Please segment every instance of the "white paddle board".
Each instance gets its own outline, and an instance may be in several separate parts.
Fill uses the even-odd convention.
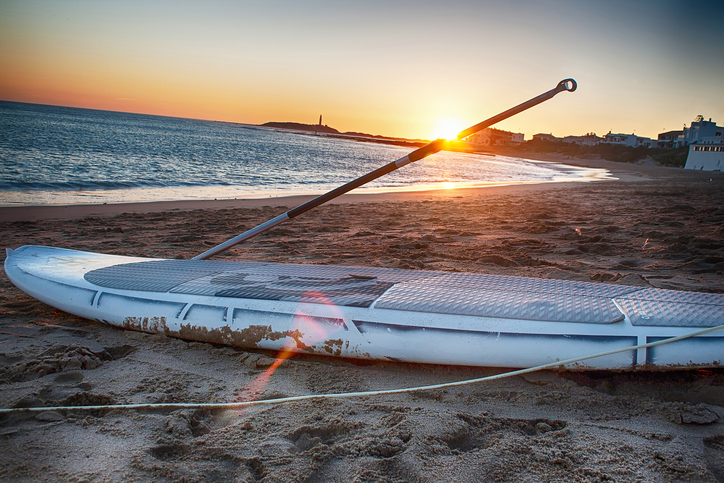
[[[724,295],[676,291],[610,284],[466,273],[360,267],[195,260],[173,260],[125,257],[38,246],[25,246],[8,252],[4,268],[11,281],[24,292],[54,307],[76,315],[118,327],[241,348],[281,350],[354,358],[476,366],[529,367],[665,339],[721,324],[724,320]],[[724,358],[724,336],[714,333],[670,344],[629,351],[577,363],[568,369],[618,369],[711,367],[721,365]]]

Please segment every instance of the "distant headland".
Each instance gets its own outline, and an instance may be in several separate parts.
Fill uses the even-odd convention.
[[[320,124],[307,124],[292,122],[268,122],[260,125],[261,127],[299,131],[329,135],[359,140],[361,138],[368,142],[376,142],[386,144],[417,147],[425,144],[429,141],[418,139],[414,140],[375,135],[357,132],[341,132],[329,126]]]
[[[260,125],[264,127],[293,130],[325,133],[332,134],[342,134],[337,130],[326,125],[311,124],[307,124],[292,122],[267,122],[267,123]]]

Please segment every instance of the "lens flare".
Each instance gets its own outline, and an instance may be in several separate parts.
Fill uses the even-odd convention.
[[[310,291],[305,294],[301,300],[306,301],[312,301],[316,304],[322,304],[332,309],[330,316],[321,317],[302,313],[299,309],[294,316],[283,347],[278,353],[274,361],[266,370],[240,391],[236,399],[240,402],[257,400],[263,392],[273,374],[287,359],[291,358],[294,354],[329,338],[338,331],[344,329],[343,315],[336,305],[320,292]]]

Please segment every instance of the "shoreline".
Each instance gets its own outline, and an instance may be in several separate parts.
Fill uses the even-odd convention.
[[[673,171],[682,172],[680,168],[628,164],[612,162],[599,159],[585,159],[556,155],[541,155],[525,159],[563,164],[593,169],[607,169],[612,179],[598,179],[505,184],[447,189],[376,192],[351,192],[329,202],[330,204],[435,199],[474,195],[488,196],[549,189],[573,187],[584,184],[615,181],[638,181],[670,176]],[[148,201],[138,202],[93,204],[0,206],[0,222],[47,220],[62,219],[75,219],[94,216],[112,216],[127,212],[138,213],[155,213],[167,211],[185,211],[199,209],[257,208],[267,206],[283,206],[292,208],[323,194],[319,194],[229,199]]]
[[[201,209],[228,209],[274,207],[295,207],[315,198],[324,193],[312,195],[294,195],[263,198],[250,198],[203,200],[178,200],[98,204],[46,205],[0,207],[0,222],[73,219],[95,216],[113,216],[125,213],[156,213],[170,211],[187,211]],[[469,194],[486,195],[510,194],[515,192],[536,191],[550,189],[554,186],[586,184],[605,180],[574,181],[503,185],[430,190],[369,193],[348,193],[330,201],[325,204],[342,204],[368,202],[377,202],[418,201],[428,199],[440,199],[461,197]]]

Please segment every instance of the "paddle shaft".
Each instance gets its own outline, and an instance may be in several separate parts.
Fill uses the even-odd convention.
[[[288,220],[296,217],[339,196],[392,172],[406,165],[424,158],[443,150],[449,141],[442,139],[438,139],[414,151],[407,155],[313,199],[299,206],[241,234],[192,258],[196,260],[207,259],[272,228]],[[555,88],[462,131],[457,135],[456,140],[461,140],[472,134],[528,109],[549,99],[563,91],[573,92],[578,87],[574,79],[563,79]]]

